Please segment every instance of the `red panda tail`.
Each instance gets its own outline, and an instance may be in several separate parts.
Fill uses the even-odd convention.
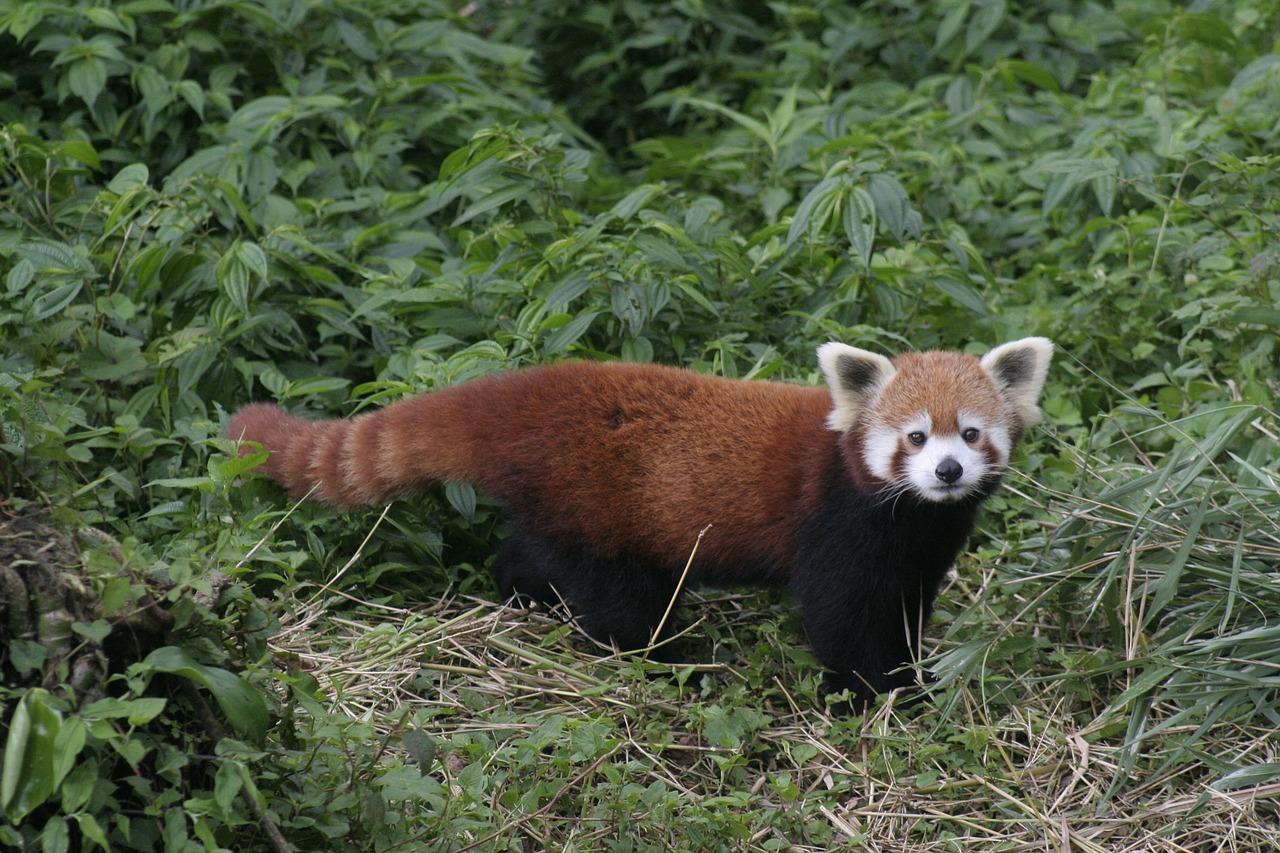
[[[343,508],[382,503],[433,482],[460,478],[459,452],[465,449],[456,445],[450,450],[446,437],[433,433],[423,416],[430,395],[358,417],[344,420],[311,421],[291,415],[275,404],[252,404],[235,413],[226,433],[233,440],[257,443],[271,455],[259,470],[278,481],[294,499],[309,498]]]

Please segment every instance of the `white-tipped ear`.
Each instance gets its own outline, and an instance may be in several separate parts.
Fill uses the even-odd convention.
[[[989,374],[1002,396],[1010,403],[1021,419],[1024,426],[1033,424],[1041,418],[1038,402],[1044,386],[1054,346],[1051,341],[1042,337],[1029,337],[996,347],[983,356],[980,362],[983,369]]]
[[[861,414],[875,399],[897,372],[890,360],[881,355],[836,342],[830,342],[817,349],[819,363],[828,384],[833,401],[833,408],[827,418],[827,426],[835,431],[846,432],[855,426]]]

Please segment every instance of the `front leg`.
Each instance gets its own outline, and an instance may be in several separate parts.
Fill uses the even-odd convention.
[[[850,691],[852,710],[858,711],[873,703],[877,695],[901,688],[915,688],[917,684],[913,671],[905,666],[917,658],[919,627],[922,619],[921,596],[885,589],[884,585],[853,578],[815,578],[802,575],[793,586],[802,614],[803,622],[815,654],[829,670],[825,683],[829,692]]]

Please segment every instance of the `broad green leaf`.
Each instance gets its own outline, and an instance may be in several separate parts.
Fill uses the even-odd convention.
[[[844,178],[840,176],[831,176],[816,184],[800,203],[793,217],[786,239],[786,246],[791,246],[800,236],[815,234],[824,227],[841,195]]]
[[[339,377],[319,376],[306,378],[291,382],[282,397],[289,398],[307,397],[344,390],[350,386],[350,381]]]
[[[80,293],[84,283],[79,280],[63,284],[35,299],[32,304],[32,316],[35,321],[42,321],[62,313],[66,308]]]
[[[238,244],[236,250],[237,257],[241,260],[249,271],[265,281],[268,275],[268,265],[266,255],[257,243],[246,241]]]
[[[29,259],[23,258],[14,265],[6,276],[6,289],[9,294],[17,294],[23,290],[31,283],[35,276],[35,267]]]
[[[869,269],[874,243],[877,225],[877,216],[874,202],[869,194],[860,187],[853,187],[844,200],[843,220],[845,232],[853,249],[862,260],[864,268]]]
[[[1004,0],[975,0],[976,11],[969,21],[965,38],[965,54],[971,54],[984,44],[1000,25],[1006,14],[1007,8]]]
[[[638,335],[649,317],[649,303],[647,290],[644,286],[632,281],[616,282],[611,285],[611,304],[614,315],[625,323],[633,336]]]
[[[638,211],[662,191],[662,186],[655,184],[644,184],[629,193],[611,208],[610,214],[620,220],[629,220]]]
[[[1280,53],[1268,53],[1250,62],[1236,73],[1227,89],[1227,97],[1234,97],[1269,79],[1280,65]]]
[[[531,187],[523,183],[510,183],[505,186],[491,191],[475,202],[455,218],[452,223],[452,227],[458,227],[483,214],[496,209],[514,200],[530,194]]]
[[[599,312],[590,311],[579,314],[567,323],[548,333],[543,340],[542,351],[547,354],[558,354],[564,351],[581,337],[590,327]]]
[[[1240,49],[1239,41],[1227,21],[1221,14],[1205,12],[1183,12],[1177,16],[1175,26],[1177,33],[1187,39],[1198,42],[1223,52],[1234,54]]]
[[[727,117],[751,133],[765,143],[772,145],[774,141],[772,132],[765,124],[740,112],[709,100],[697,98],[681,98],[681,103],[716,112]]]
[[[980,293],[968,284],[941,275],[933,281],[936,287],[976,314],[985,316],[991,312]]]
[[[98,56],[85,56],[70,64],[67,74],[68,85],[72,92],[91,107],[105,86],[107,77],[106,65]]]
[[[189,679],[206,688],[212,693],[227,720],[235,729],[255,742],[260,742],[265,735],[269,722],[269,715],[266,703],[261,693],[242,679],[230,672],[198,663],[179,647],[165,646],[152,652],[135,668],[143,672],[164,672]]]
[[[245,314],[249,313],[249,298],[251,282],[250,272],[234,248],[224,253],[215,268],[215,275],[225,295],[240,312]]]
[[[157,114],[172,102],[175,96],[175,89],[169,80],[153,67],[149,65],[141,65],[134,71],[133,81],[142,99],[143,104],[149,113],[153,115]]]
[[[54,6],[37,2],[28,2],[17,5],[15,10],[7,16],[7,24],[9,32],[17,42],[22,42],[28,33],[43,21],[44,17],[55,10]]]
[[[895,239],[901,241],[912,231],[912,236],[919,237],[919,227],[913,225],[910,202],[904,187],[897,179],[883,172],[877,172],[870,175],[867,180],[867,192],[874,203],[879,219],[883,222]]]
[[[83,254],[68,244],[50,240],[39,240],[19,244],[16,249],[19,256],[30,261],[37,271],[59,274],[80,274],[92,272],[92,268]]]
[[[130,726],[141,725],[151,721],[163,711],[167,703],[166,699],[159,697],[140,697],[131,699],[106,698],[95,701],[84,707],[81,713],[86,720],[90,721],[104,719],[125,719]]]
[[[117,336],[100,331],[82,353],[81,369],[85,375],[93,379],[104,381],[117,381],[127,378],[148,368],[147,358],[141,352],[142,342],[134,338]]]
[[[214,794],[214,800],[226,814],[232,813],[233,802],[243,787],[243,778],[241,768],[234,760],[224,759],[219,765],[215,775]]]
[[[466,521],[470,521],[474,518],[477,502],[476,490],[468,483],[450,482],[445,485],[444,492],[449,503]]]
[[[58,737],[62,727],[62,714],[49,704],[50,695],[40,688],[29,691],[15,704],[0,770],[0,807],[11,822],[16,823],[47,800],[62,779],[56,777],[55,767],[69,766],[66,761],[60,761],[57,753]],[[64,748],[70,748],[74,744],[63,744]]]
[[[935,53],[953,41],[969,13],[973,0],[961,0],[961,2],[954,2],[940,23],[935,34],[935,39],[933,49]]]
[[[1001,66],[1009,71],[1016,77],[1039,88],[1052,92],[1060,92],[1061,88],[1056,78],[1046,69],[1041,66],[1023,60],[1007,59],[1001,61]]]
[[[63,143],[60,149],[61,153],[68,158],[87,166],[97,171],[101,171],[102,167],[97,152],[90,143],[78,140],[70,140]]]

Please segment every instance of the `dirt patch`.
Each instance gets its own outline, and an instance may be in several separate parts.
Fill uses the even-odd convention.
[[[106,672],[106,657],[100,643],[74,628],[89,625],[99,617],[98,597],[83,579],[83,553],[72,538],[33,515],[0,520],[0,672],[6,684],[40,686],[73,691],[80,700],[98,692]]]

